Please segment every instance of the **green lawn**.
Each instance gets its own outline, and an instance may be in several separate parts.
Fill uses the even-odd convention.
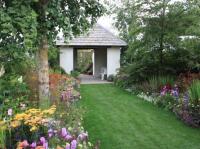
[[[188,127],[178,120],[176,118],[171,112],[168,112],[138,98],[110,84],[104,84],[100,85],[81,85],[81,91],[82,99],[79,104],[87,109],[84,118],[84,125],[85,129],[89,132],[90,139],[93,143],[97,140],[101,140],[101,149],[200,149],[200,130]]]

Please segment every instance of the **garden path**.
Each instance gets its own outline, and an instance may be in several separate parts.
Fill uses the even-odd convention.
[[[112,83],[105,80],[101,80],[100,78],[97,78],[91,75],[87,75],[81,74],[79,77],[79,78],[81,82],[81,84],[99,84]]]

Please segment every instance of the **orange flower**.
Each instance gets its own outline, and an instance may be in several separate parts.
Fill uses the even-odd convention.
[[[36,149],[46,149],[42,146],[37,146]]]
[[[59,146],[57,146],[56,149],[65,149]]]

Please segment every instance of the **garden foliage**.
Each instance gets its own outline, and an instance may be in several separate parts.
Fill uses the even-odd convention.
[[[200,55],[199,48],[200,42],[199,37],[200,33],[199,26],[199,17],[200,11],[199,6],[199,1],[192,0],[190,1],[157,0],[153,1],[149,0],[130,0],[124,1],[121,7],[117,5],[114,11],[116,14],[116,21],[115,26],[119,29],[121,37],[128,42],[128,50],[125,51],[124,61],[118,77],[118,84],[121,78],[122,87],[143,81],[148,80],[149,76],[168,75],[175,76],[189,71],[194,72],[198,72],[200,69]]]

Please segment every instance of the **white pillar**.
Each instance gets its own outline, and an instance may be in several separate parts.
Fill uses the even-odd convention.
[[[94,48],[92,51],[92,57],[93,69],[93,77],[95,74],[95,61]]]
[[[119,47],[110,47],[112,48],[107,48],[107,76],[112,75],[116,75],[117,73],[117,69],[121,68],[120,67],[120,62],[121,48]]]
[[[74,49],[71,47],[61,47],[60,50],[60,67],[64,69],[66,73],[70,74],[71,72],[74,68]]]

